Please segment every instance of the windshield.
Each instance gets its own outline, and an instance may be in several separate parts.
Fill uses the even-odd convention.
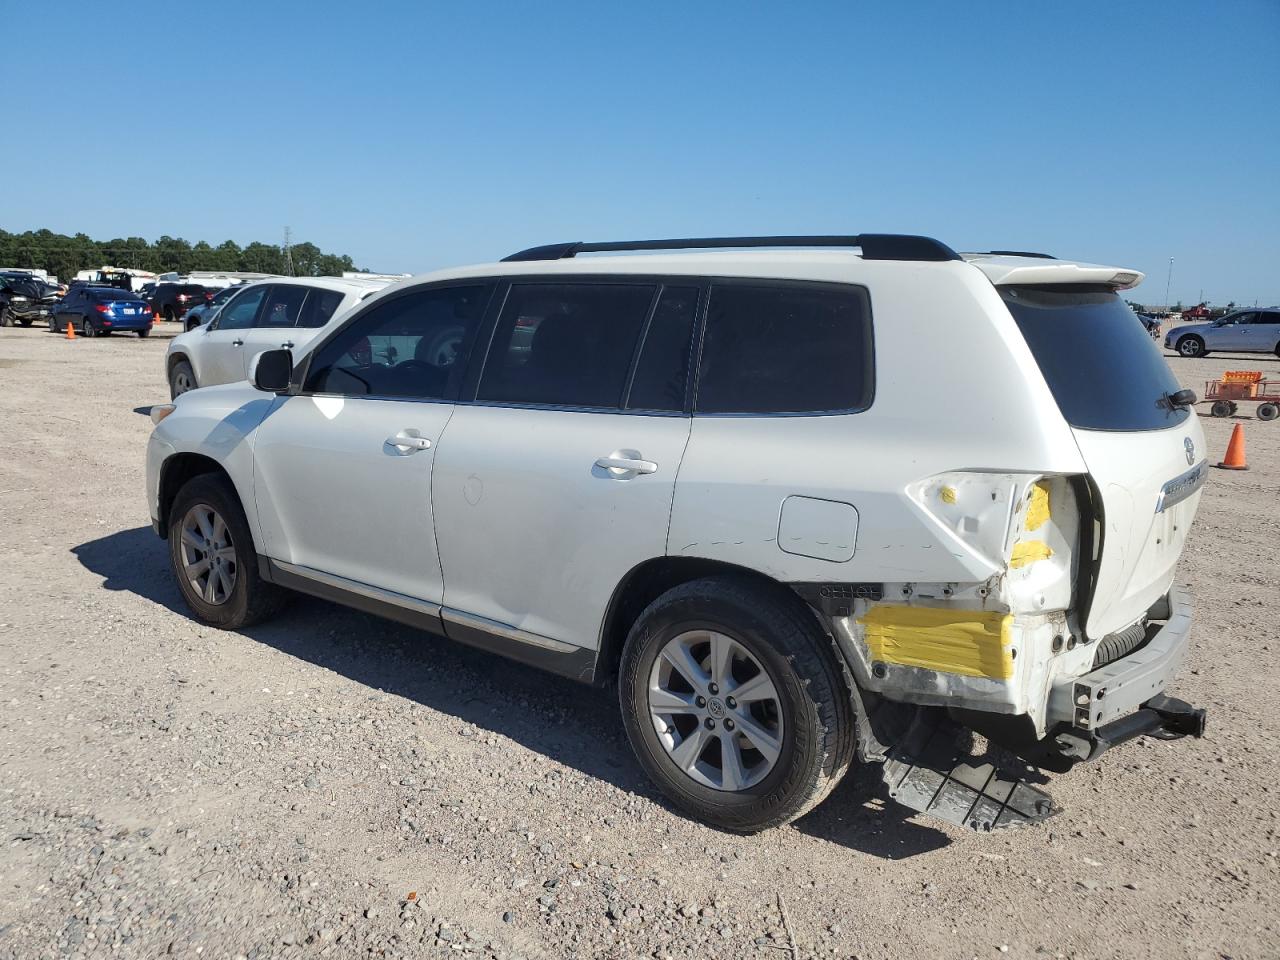
[[[1190,415],[1188,409],[1171,407],[1166,398],[1181,388],[1156,345],[1119,296],[1109,287],[1078,285],[999,287],[1003,298],[1031,350],[1067,422],[1076,428],[1113,431],[1142,431],[1166,428],[1182,423]]]

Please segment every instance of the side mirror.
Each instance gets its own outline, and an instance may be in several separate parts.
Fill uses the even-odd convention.
[[[253,384],[258,390],[280,394],[288,390],[293,367],[292,352],[287,349],[275,349],[262,352],[256,356],[253,362],[254,366],[250,378]]]

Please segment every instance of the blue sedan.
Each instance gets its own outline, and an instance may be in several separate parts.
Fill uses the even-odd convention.
[[[82,285],[72,287],[60,303],[56,305],[49,319],[50,330],[64,332],[68,324],[73,324],[82,336],[91,337],[118,332],[134,332],[140,337],[149,337],[154,319],[152,311],[148,304],[136,293],[109,286]]]

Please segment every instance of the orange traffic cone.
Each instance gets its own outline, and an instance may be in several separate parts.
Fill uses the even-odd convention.
[[[1225,458],[1225,460],[1216,465],[1220,468],[1234,470],[1247,470],[1244,429],[1242,423],[1237,423],[1234,427],[1229,442]]]
[[[76,337],[73,323],[68,319],[65,329],[65,335],[67,340],[74,340]]]

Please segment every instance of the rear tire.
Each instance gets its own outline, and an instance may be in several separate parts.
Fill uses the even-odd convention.
[[[1211,407],[1211,413],[1214,417],[1223,418],[1230,416],[1232,412],[1232,404],[1224,400],[1218,400],[1213,403]]]
[[[82,321],[81,328],[81,334],[86,338],[92,338],[96,336],[97,331],[90,321],[87,318]]]
[[[188,391],[194,389],[198,386],[191,364],[186,360],[179,360],[171,369],[169,377],[171,400]]]
[[[166,306],[163,311],[163,316],[164,320],[171,322],[177,319],[173,309],[171,306]]]
[[[1176,350],[1182,357],[1194,358],[1206,356],[1208,352],[1205,348],[1204,340],[1197,335],[1187,335],[1180,338],[1176,343]]]
[[[854,721],[847,675],[830,642],[802,601],[782,588],[735,576],[718,576],[684,584],[663,594],[642,613],[629,633],[620,664],[619,695],[624,725],[639,762],[660,790],[678,806],[704,822],[730,831],[753,832],[791,822],[817,805],[842,778],[853,758]],[[740,703],[731,694],[752,686],[756,692]]]
[[[179,490],[169,514],[168,523],[171,566],[184,599],[199,621],[220,629],[236,630],[256,623],[276,612],[287,597],[283,590],[261,579],[252,537],[236,491],[227,478],[217,474],[204,474],[191,479]],[[194,573],[203,561],[205,573]]]
[[[1257,407],[1256,414],[1258,419],[1264,421],[1272,421],[1280,417],[1280,405],[1273,403],[1262,403]]]
[[[151,331],[150,328],[136,331],[138,338],[145,338],[150,337]]]
[[[0,327],[8,327],[12,325],[11,313],[7,307],[0,308]]]
[[[31,327],[34,321],[33,319],[28,318],[24,318],[19,321],[22,327],[27,328]]]

